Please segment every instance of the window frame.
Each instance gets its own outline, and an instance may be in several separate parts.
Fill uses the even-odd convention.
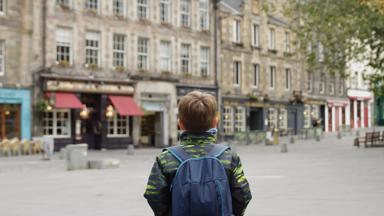
[[[72,8],[72,0],[56,0],[56,5],[64,5],[68,7],[68,8]]]
[[[0,0],[2,8],[1,8],[0,12],[0,16],[5,16],[6,14],[7,2],[6,1],[8,0]]]
[[[92,31],[87,31],[85,37],[85,64],[88,65],[97,65],[99,68],[101,65],[101,34],[100,32]],[[92,46],[88,45],[88,41],[90,41],[97,42],[97,46]],[[92,62],[88,62],[88,60],[93,60],[91,59],[96,60],[97,63]],[[95,36],[96,34],[97,40],[91,39],[91,38]],[[90,56],[91,54],[93,55],[96,51],[97,55],[98,56]],[[86,53],[89,51],[89,54]],[[93,36],[90,35],[94,34],[93,35]]]
[[[71,125],[72,121],[71,116],[71,110],[69,109],[52,109],[54,110],[44,112],[43,121],[43,130],[44,136],[56,138],[68,138],[72,136],[72,129]],[[58,123],[58,115],[61,113],[67,113],[68,118],[65,122],[67,123],[67,134],[65,135],[59,135],[57,132],[59,127],[57,123]],[[47,122],[47,118],[45,115],[49,113],[52,113],[52,119],[48,118],[48,120],[52,120],[52,126],[46,126],[45,123]],[[46,134],[46,130],[50,129],[51,128],[53,133],[51,134]],[[62,129],[65,127],[61,126],[61,130]],[[63,120],[63,118],[60,119]]]
[[[0,76],[4,76],[6,71],[5,72],[6,68],[5,66],[6,62],[6,41],[4,40],[0,40],[0,52],[1,50],[0,55]]]
[[[234,19],[233,22],[233,30],[232,41],[235,43],[240,44],[241,42],[241,21],[237,19]]]
[[[268,46],[269,49],[272,50],[276,50],[276,30],[273,28],[269,28]]]
[[[160,72],[165,72],[163,71],[171,72],[172,70],[172,44],[170,41],[162,40],[160,41],[159,58],[159,66]],[[162,46],[166,44],[168,47],[168,52],[164,53],[163,51],[166,49]],[[166,62],[167,68],[162,68],[163,62],[163,61]]]
[[[252,87],[254,88],[258,88],[260,83],[260,64],[258,63],[254,63],[253,66],[253,82]]]
[[[292,85],[292,72],[291,68],[285,68],[285,90],[287,90],[287,91],[291,89]]]
[[[326,93],[325,92],[325,74],[322,72],[320,75],[320,81],[319,92],[322,94]]]
[[[199,25],[201,30],[204,31],[208,31],[210,27],[209,18],[209,0],[199,0],[199,9],[200,25]]]
[[[210,48],[206,46],[202,46],[201,48],[200,46],[200,73],[201,77],[209,77],[210,75]]]
[[[180,26],[185,27],[191,27],[191,1],[189,0],[180,0],[179,5],[180,3]]]
[[[56,62],[65,61],[67,60],[63,59],[65,54],[62,51],[59,55],[58,48],[59,46],[64,47],[68,47],[69,49],[69,51],[67,55],[68,57],[68,64],[71,65],[73,64],[73,36],[72,29],[68,28],[57,27],[56,30],[56,45],[55,43],[56,49]],[[61,40],[59,35],[58,35],[60,31],[62,31],[62,35],[66,34],[70,35],[68,41],[65,41],[65,39],[61,41],[59,40]],[[61,58],[59,57],[60,55],[61,57]]]
[[[338,88],[339,86],[339,92],[338,90],[339,96],[340,96],[344,95],[344,87],[345,83],[343,81],[342,77],[339,77],[339,83]]]
[[[149,9],[150,9],[149,5],[149,1],[148,0],[138,0],[136,1],[137,5],[137,15],[138,19],[149,19]],[[145,3],[143,2],[145,1]]]
[[[171,18],[171,1],[169,0],[160,0],[159,3],[159,13],[160,23],[166,24],[170,24],[172,19]],[[163,17],[164,15],[165,19],[163,19]],[[163,6],[165,7],[162,7]]]
[[[234,75],[233,82],[235,87],[239,87],[241,84],[241,74],[242,66],[241,61],[234,61],[234,64],[233,69]]]
[[[236,106],[234,110],[234,131],[235,133],[239,132],[241,133],[246,131],[246,116],[245,107],[241,106]],[[242,112],[239,112],[240,111]]]
[[[313,90],[313,73],[308,71],[307,74],[307,92],[311,93]]]
[[[290,32],[286,31],[285,32],[284,48],[286,53],[291,53],[291,36]]]
[[[137,43],[137,62],[138,60],[137,68],[140,70],[149,70],[149,56],[150,42],[149,38],[141,37],[139,37]],[[142,43],[139,42],[144,42]],[[146,61],[143,61],[144,60]]]
[[[269,72],[269,88],[271,89],[275,89],[276,83],[276,75],[277,67],[274,65],[272,65],[268,68],[270,69]]]
[[[110,138],[114,138],[129,137],[131,136],[130,131],[130,117],[128,116],[122,116],[118,114],[116,114],[111,118],[107,119],[107,137]],[[124,120],[126,124],[126,128],[124,128],[118,125],[119,122],[124,122]],[[127,132],[125,133],[118,133],[119,129],[123,129]],[[113,123],[113,129],[112,127],[113,133],[109,133],[111,132],[111,123]]]
[[[252,41],[251,39],[252,43],[252,46],[257,48],[260,47],[260,25],[256,23],[253,23],[252,26],[251,31]]]
[[[111,9],[112,7],[112,13],[115,17],[116,16],[126,17],[126,5],[125,0],[112,0],[111,5],[112,3]],[[119,6],[122,8],[115,7],[117,6],[116,3],[118,1],[120,1],[121,5]],[[120,10],[120,14],[119,12]]]
[[[335,77],[329,77],[329,94],[331,95],[335,95]]]
[[[113,33],[112,40],[112,65],[114,68],[121,67],[125,68],[127,65],[126,59],[127,59],[126,55],[127,45],[127,37],[125,34]],[[118,39],[122,39],[123,40],[115,41]],[[118,65],[118,63],[122,63],[122,65]],[[121,58],[122,59],[117,59],[117,58]]]
[[[100,0],[86,0],[85,3],[85,9],[94,11],[98,13],[100,13]],[[95,3],[91,1],[96,1],[96,4],[93,4]],[[95,6],[96,6],[96,8],[92,8]]]
[[[230,135],[234,133],[234,112],[233,107],[229,106],[224,106],[223,111],[223,133],[227,135]]]
[[[181,49],[180,56],[180,70],[182,74],[191,74],[192,70],[191,69],[191,44],[183,43],[181,45],[180,51]],[[185,49],[187,50],[184,50]],[[185,64],[186,63],[188,64]]]

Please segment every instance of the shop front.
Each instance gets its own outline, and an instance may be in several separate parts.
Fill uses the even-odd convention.
[[[55,149],[58,150],[68,144],[79,143],[87,143],[90,149],[117,149],[126,148],[128,144],[133,144],[132,122],[135,117],[140,116],[144,114],[135,102],[133,98],[134,88],[132,83],[128,82],[118,82],[103,80],[97,80],[87,81],[72,79],[49,79],[44,79],[43,95],[41,96],[46,102],[47,106],[44,111],[42,120],[43,132],[44,136],[52,136],[55,140]]]
[[[304,128],[308,128],[319,127],[323,128],[324,131],[325,127],[324,125],[325,119],[325,113],[326,101],[324,100],[311,98],[307,98],[304,102],[304,114],[303,112],[304,120]]]
[[[372,115],[371,113],[372,111],[373,95],[371,92],[359,90],[350,90],[352,89],[348,90],[349,104],[350,115],[348,116],[350,123],[351,128],[367,128],[371,127],[371,119]]]
[[[25,139],[31,140],[31,96],[30,90],[22,89],[0,89],[0,139],[10,139],[14,138]]]
[[[346,117],[348,116],[348,101],[346,100],[338,100],[330,99],[332,100],[327,100],[327,105],[325,108],[325,132],[335,132],[340,130],[344,127],[349,125],[349,122],[348,122]]]

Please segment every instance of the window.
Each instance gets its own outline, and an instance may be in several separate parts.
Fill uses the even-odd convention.
[[[324,47],[320,41],[318,44],[318,60],[319,62],[323,62],[324,60]]]
[[[5,42],[0,40],[0,76],[3,76],[5,73]]]
[[[256,15],[258,15],[260,12],[260,0],[252,0],[252,13]]]
[[[253,87],[257,87],[256,88],[259,86],[260,72],[260,65],[258,64],[254,64],[253,67]]]
[[[171,13],[170,0],[160,0],[160,22],[163,23],[170,23],[170,17]]]
[[[181,22],[181,26],[185,27],[189,27],[190,25],[190,0],[180,0]]]
[[[286,90],[289,90],[291,87],[291,70],[290,68],[286,68],[285,71],[285,86]]]
[[[86,35],[86,56],[85,54],[86,62],[84,62],[88,65],[95,65],[99,66],[100,64],[100,34],[97,32],[87,32]]]
[[[145,38],[138,38],[138,69],[143,70],[147,70],[149,69],[148,60],[149,43],[149,39]]]
[[[239,20],[234,20],[233,23],[233,42],[236,43],[241,43],[241,24]]]
[[[124,8],[125,8],[124,4],[124,0],[113,0],[112,4],[113,4],[112,8],[113,10],[113,14],[116,16],[123,16],[125,15],[125,11]]]
[[[4,15],[5,13],[5,1],[7,0],[0,0],[0,15]]]
[[[171,70],[171,54],[172,56],[171,47],[171,43],[167,41],[161,41],[160,43],[159,56],[160,60],[159,61],[160,71],[163,72],[170,72]]]
[[[69,110],[62,110],[56,109],[58,110],[54,110],[47,112],[44,113],[43,122],[44,135],[58,137],[68,137],[71,135],[70,112]]]
[[[125,56],[126,40],[126,36],[121,34],[114,34],[113,37],[113,67],[124,67],[126,66],[125,61],[126,57]]]
[[[289,32],[285,32],[285,38],[284,43],[285,51],[286,53],[290,53],[291,51],[291,45],[290,34]]]
[[[138,18],[145,19],[149,18],[148,17],[148,0],[139,0],[137,1],[138,7],[138,11],[137,9],[138,17]]]
[[[269,49],[271,50],[275,50],[276,48],[275,33],[275,29],[271,28],[269,30]]]
[[[320,93],[324,93],[325,85],[325,75],[326,74],[322,73],[320,75],[320,84],[319,89]]]
[[[225,105],[223,115],[224,117],[223,122],[223,126],[224,134],[233,134],[234,129],[233,124],[233,108]]]
[[[313,86],[313,74],[311,72],[307,72],[307,90],[308,92],[312,92]]]
[[[268,114],[267,119],[268,117],[268,126],[271,127],[276,127],[278,126],[277,123],[278,114],[276,109],[274,108],[269,108],[267,114]]]
[[[97,0],[86,0],[85,7],[85,8],[89,10],[98,11],[99,9],[99,1]]]
[[[241,81],[241,62],[237,61],[235,62],[234,63],[234,84],[235,86],[239,86]]]
[[[344,81],[342,77],[339,77],[339,86],[338,84],[339,90],[339,94],[341,97],[344,93]]]
[[[186,74],[190,73],[190,66],[191,50],[191,46],[188,44],[181,44],[181,72]]]
[[[235,128],[235,132],[245,132],[246,127],[245,116],[245,108],[243,107],[236,107],[235,110]]]
[[[61,63],[70,64],[72,63],[72,33],[71,29],[61,28],[57,28],[56,33],[56,59],[57,63]]]
[[[208,47],[201,47],[200,52],[200,68],[201,76],[204,77],[208,77],[210,73],[210,51]]]
[[[56,4],[61,5],[68,7],[70,7],[71,2],[69,1],[71,0],[56,0]],[[1,0],[0,1],[1,3]]]
[[[119,114],[115,114],[113,118],[108,119],[108,136],[111,137],[116,137],[129,136],[129,117],[127,116],[120,116]]]
[[[255,24],[253,24],[252,27],[252,46],[255,47],[259,47],[260,45],[260,38],[259,29],[259,25]]]
[[[209,30],[209,5],[208,1],[210,0],[200,0],[200,26],[201,30]]]
[[[332,96],[335,92],[335,81],[334,77],[331,77],[329,80],[329,92]]]
[[[270,72],[269,81],[270,87],[271,89],[275,88],[276,74],[276,66],[270,66]]]

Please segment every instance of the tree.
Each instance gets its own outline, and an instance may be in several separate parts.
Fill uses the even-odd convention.
[[[322,68],[332,74],[347,75],[347,66],[350,61],[367,61],[369,66],[373,68],[376,72],[373,76],[366,77],[370,82],[372,90],[378,95],[384,95],[384,54],[382,54],[384,50],[384,0],[288,0],[287,15],[294,21],[292,26],[293,30],[296,34],[296,41],[298,49],[298,54],[305,57],[305,68],[310,71],[318,68]],[[323,46],[324,56],[319,52]]]

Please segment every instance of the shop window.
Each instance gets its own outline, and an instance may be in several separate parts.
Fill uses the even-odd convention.
[[[129,117],[127,116],[121,116],[117,114],[112,118],[108,119],[108,136],[111,137],[125,137],[129,136]]]
[[[278,126],[277,123],[277,110],[274,108],[269,108],[268,111],[268,125],[270,128],[274,128]]]
[[[125,67],[126,65],[125,61],[126,57],[126,36],[124,35],[118,34],[114,34],[113,37],[113,66],[116,67]]]
[[[5,104],[1,104],[0,107],[0,138],[2,139],[6,138],[9,139],[16,138],[20,138],[21,131],[20,126],[21,126],[20,117],[21,112],[20,105]]]
[[[190,0],[180,0],[180,4],[181,22],[181,26],[185,27],[189,27],[190,25]]]
[[[85,7],[86,9],[98,12],[99,8],[99,0],[86,0],[85,5]]]
[[[170,0],[160,0],[160,22],[163,23],[170,23],[171,21],[171,11]]]
[[[241,66],[241,62],[237,61],[235,61],[234,64],[234,85],[236,86],[240,86],[241,82],[241,70],[242,70]]]
[[[181,72],[185,74],[187,74],[191,72],[190,69],[191,59],[190,61],[191,55],[191,45],[189,44],[181,44]]]
[[[228,106],[226,106],[224,107],[223,118],[224,116],[223,122],[223,126],[224,134],[228,135],[233,134],[234,129],[233,124],[233,108]]]
[[[289,32],[285,32],[285,36],[284,45],[285,51],[286,53],[290,53],[291,51],[291,39],[290,34]]]
[[[275,30],[274,28],[270,28],[269,30],[269,34],[268,47],[270,50],[276,50],[276,41]]]
[[[235,132],[245,132],[246,127],[245,116],[245,108],[243,107],[236,107],[235,110],[235,128]]]
[[[303,112],[304,118],[304,128],[310,128],[311,126],[311,105],[305,105],[304,108],[304,114]]]
[[[199,7],[200,5],[200,26],[201,30],[209,30],[209,4],[208,0],[200,0]]]
[[[171,57],[172,53],[171,48],[171,43],[167,41],[161,41],[160,43],[159,56],[160,60],[159,61],[160,71],[163,72],[170,72],[171,70]]]
[[[255,47],[259,47],[260,45],[260,34],[259,25],[257,24],[253,24],[252,27],[252,46]]]
[[[288,129],[287,114],[287,110],[285,109],[280,109],[279,112],[278,120],[279,124],[278,122],[279,129],[283,129],[286,130]]]
[[[241,43],[241,24],[240,20],[234,20],[233,23],[233,42],[238,44]]]
[[[270,66],[269,82],[269,85],[271,89],[274,89],[275,88],[276,76],[276,66]]]
[[[5,41],[1,41],[0,39],[0,76],[3,76],[5,73]]]
[[[260,65],[258,64],[254,64],[253,67],[253,87],[258,88],[259,84],[260,74]]]
[[[66,64],[71,65],[72,63],[72,31],[71,29],[63,28],[57,28],[56,33],[56,60],[58,64]]]
[[[148,17],[149,13],[148,11],[149,9],[148,4],[148,0],[138,0],[137,3],[138,8],[137,11],[138,15],[137,13],[138,18],[144,19],[148,19],[149,15]]]
[[[57,109],[57,110],[50,111],[45,112],[44,115],[43,121],[44,135],[56,137],[69,137],[71,128],[70,111],[68,110],[61,110]]]
[[[208,47],[201,47],[200,52],[200,72],[202,77],[208,77],[210,73],[210,51]]]
[[[96,32],[87,32],[86,35],[86,51],[85,60],[86,65],[100,66],[100,33]]]
[[[138,38],[138,69],[143,70],[148,70],[148,59],[149,43],[149,39],[145,38]]]
[[[113,6],[112,4],[113,14],[116,16],[124,16],[125,14],[125,9],[124,0],[113,0],[112,2]]]

